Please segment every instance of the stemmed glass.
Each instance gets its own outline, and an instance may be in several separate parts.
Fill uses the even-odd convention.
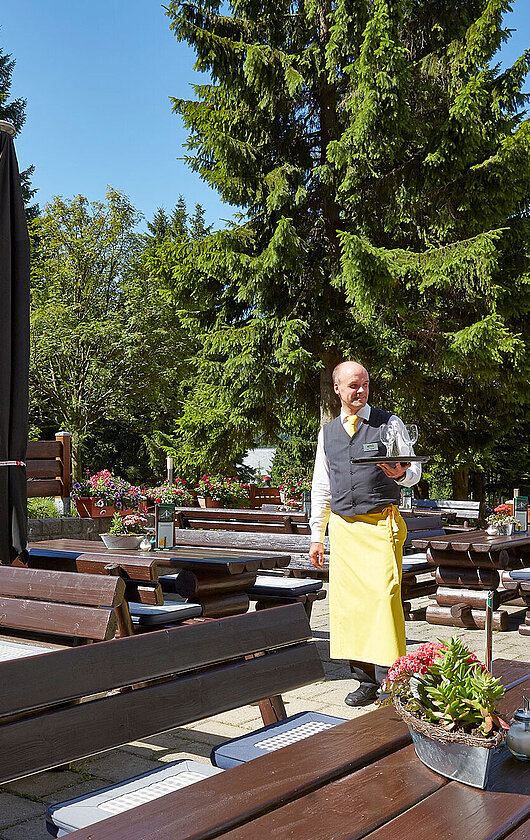
[[[380,439],[383,444],[385,444],[387,452],[387,457],[391,457],[393,455],[398,453],[394,451],[396,448],[396,437],[397,429],[394,422],[389,422],[391,423],[380,425]]]
[[[416,424],[407,424],[404,426],[405,432],[405,443],[408,448],[408,455],[413,455],[413,445],[417,442],[418,438],[418,428]]]

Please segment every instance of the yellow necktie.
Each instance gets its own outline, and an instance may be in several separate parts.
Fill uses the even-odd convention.
[[[359,419],[357,415],[351,415],[347,418],[348,424],[346,428],[350,437],[353,437],[356,431],[357,424]]]

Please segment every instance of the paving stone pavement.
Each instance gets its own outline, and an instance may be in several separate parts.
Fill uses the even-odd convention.
[[[208,763],[211,748],[227,739],[259,727],[261,720],[257,706],[248,706],[159,735],[133,742],[121,748],[71,765],[70,769],[59,772],[45,772],[0,786],[0,840],[44,840],[49,837],[45,827],[45,809],[51,803],[59,803],[174,760],[189,758]],[[284,697],[287,712],[291,714],[307,710],[318,710],[349,719],[371,712],[374,706],[354,710],[343,703],[345,695],[356,688],[346,663],[329,660],[328,600],[315,603],[311,622],[313,633],[324,663],[325,677],[323,681],[286,693]],[[423,621],[409,621],[406,626],[408,651],[421,643],[457,635],[483,660],[484,632],[455,628],[432,626]],[[507,606],[512,616],[508,632],[495,632],[493,639],[494,657],[530,661],[530,637],[523,637],[516,631],[525,611]],[[428,599],[415,601],[415,606],[428,603]]]

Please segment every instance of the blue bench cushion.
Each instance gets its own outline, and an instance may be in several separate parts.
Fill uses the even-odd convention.
[[[530,568],[525,569],[509,571],[509,575],[512,580],[526,581],[530,581]]]
[[[236,766],[300,740],[344,722],[346,720],[316,712],[302,712],[243,736],[228,741],[213,748],[211,752],[211,761],[215,766],[225,769]]]
[[[427,561],[425,552],[420,552],[416,553],[403,555],[402,566],[402,573],[419,573],[433,570],[433,566]]]
[[[78,551],[70,551],[55,549],[50,549],[35,547],[29,548],[29,557],[39,557],[48,559],[59,558],[75,560],[84,552]]]
[[[61,837],[73,831],[96,823],[116,814],[125,812],[137,806],[223,771],[209,765],[189,760],[179,760],[119,783],[56,805],[49,806],[46,812],[46,823],[48,831],[53,837]]]
[[[148,626],[174,624],[187,619],[196,617],[202,615],[202,608],[200,604],[183,602],[184,603],[172,603],[161,605],[152,605],[137,603],[130,603],[129,606],[131,616],[133,623],[143,626]]]
[[[278,595],[284,597],[293,597],[319,591],[323,587],[323,582],[317,579],[305,578],[300,579],[278,576],[258,575],[255,584],[248,590],[248,594],[255,597],[271,595],[271,596]]]

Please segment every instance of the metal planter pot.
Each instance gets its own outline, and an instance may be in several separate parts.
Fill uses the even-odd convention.
[[[461,782],[477,788],[483,789],[487,786],[488,775],[494,756],[500,747],[490,748],[462,743],[455,741],[445,743],[432,739],[425,734],[417,731],[409,725],[409,729],[417,755],[426,766],[447,778]]]
[[[407,723],[418,758],[431,769],[447,778],[482,789],[486,787],[491,766],[498,752],[503,746],[504,738],[502,733],[497,733],[492,737],[485,739],[458,733],[449,732],[441,727],[416,718],[402,705],[399,697],[394,697],[394,703],[397,713]]]

